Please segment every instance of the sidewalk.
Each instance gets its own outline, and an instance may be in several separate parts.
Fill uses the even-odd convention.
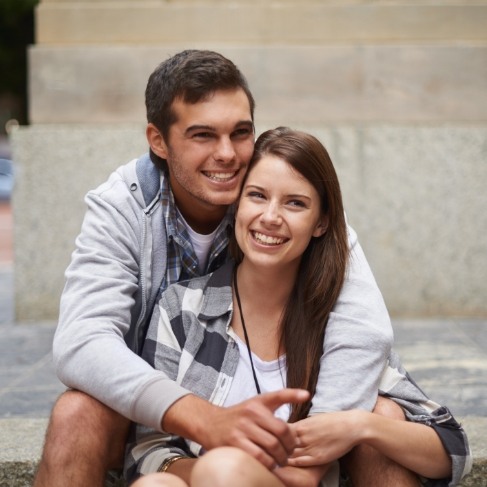
[[[55,376],[51,361],[51,345],[55,327],[54,322],[24,323],[13,324],[12,290],[13,272],[10,265],[0,265],[0,331],[2,338],[0,342],[0,440],[0,486],[16,487],[31,485],[32,476],[41,451],[44,432],[52,405],[64,388]],[[448,406],[467,430],[475,459],[474,473],[461,485],[466,486],[487,487],[487,320],[475,319],[433,319],[399,319],[393,320],[397,350],[410,373],[428,394],[438,402]]]

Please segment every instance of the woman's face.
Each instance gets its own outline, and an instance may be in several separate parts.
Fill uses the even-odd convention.
[[[284,160],[272,155],[265,155],[252,168],[243,187],[236,216],[236,239],[246,259],[262,266],[299,266],[300,259],[312,237],[319,237],[326,231],[327,218],[321,212],[320,198],[314,186]]]

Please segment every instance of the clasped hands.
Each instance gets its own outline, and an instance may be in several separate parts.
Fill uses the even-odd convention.
[[[180,407],[192,403],[192,413],[190,417],[195,418],[191,431],[172,431],[195,440],[207,450],[222,446],[233,446],[242,449],[275,473],[287,487],[308,486],[317,485],[330,462],[342,456],[355,446],[353,418],[349,413],[325,413],[310,417],[293,424],[286,423],[274,416],[274,411],[285,403],[301,403],[309,399],[309,394],[306,390],[288,388],[273,392],[261,394],[234,406],[225,408],[216,406],[194,396],[187,396],[178,402]]]

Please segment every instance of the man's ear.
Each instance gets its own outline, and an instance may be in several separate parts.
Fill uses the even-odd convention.
[[[321,237],[326,231],[328,227],[329,219],[328,220],[328,215],[322,215],[313,233],[314,238],[315,237]]]
[[[161,158],[166,160],[168,155],[168,148],[161,133],[153,123],[149,123],[146,128],[146,137],[151,149],[155,154]]]

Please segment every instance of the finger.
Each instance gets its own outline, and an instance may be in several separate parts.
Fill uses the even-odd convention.
[[[308,400],[310,396],[309,392],[303,389],[294,389],[287,388],[272,392],[262,394],[258,397],[263,404],[272,411],[274,411],[278,408],[284,404],[291,403],[302,403]]]
[[[305,456],[301,456],[294,458],[293,457],[288,459],[288,464],[289,466],[300,467],[309,467],[317,465],[316,459],[314,457],[307,455],[303,455]]]
[[[289,451],[283,440],[281,431],[287,431],[287,424],[276,418],[271,418],[273,419],[261,424],[257,423],[252,423],[248,425],[246,435],[247,439],[251,441],[259,448],[272,458],[275,464],[282,466],[287,465],[288,455],[292,452],[293,448]],[[280,424],[277,429],[279,433],[271,432],[273,420],[278,423],[282,423],[283,429]]]
[[[272,471],[277,465],[275,459],[264,450],[254,443],[246,438],[241,441],[237,446],[257,460],[268,469]]]
[[[274,441],[278,441],[285,452],[287,458],[294,450],[297,444],[297,440],[296,436],[289,426],[289,424],[278,418],[273,415],[267,418],[263,415],[256,418],[256,424],[263,430],[269,433]],[[270,445],[271,449],[272,445]]]
[[[293,452],[290,458],[296,458],[309,455],[308,450],[306,447],[296,447]]]

